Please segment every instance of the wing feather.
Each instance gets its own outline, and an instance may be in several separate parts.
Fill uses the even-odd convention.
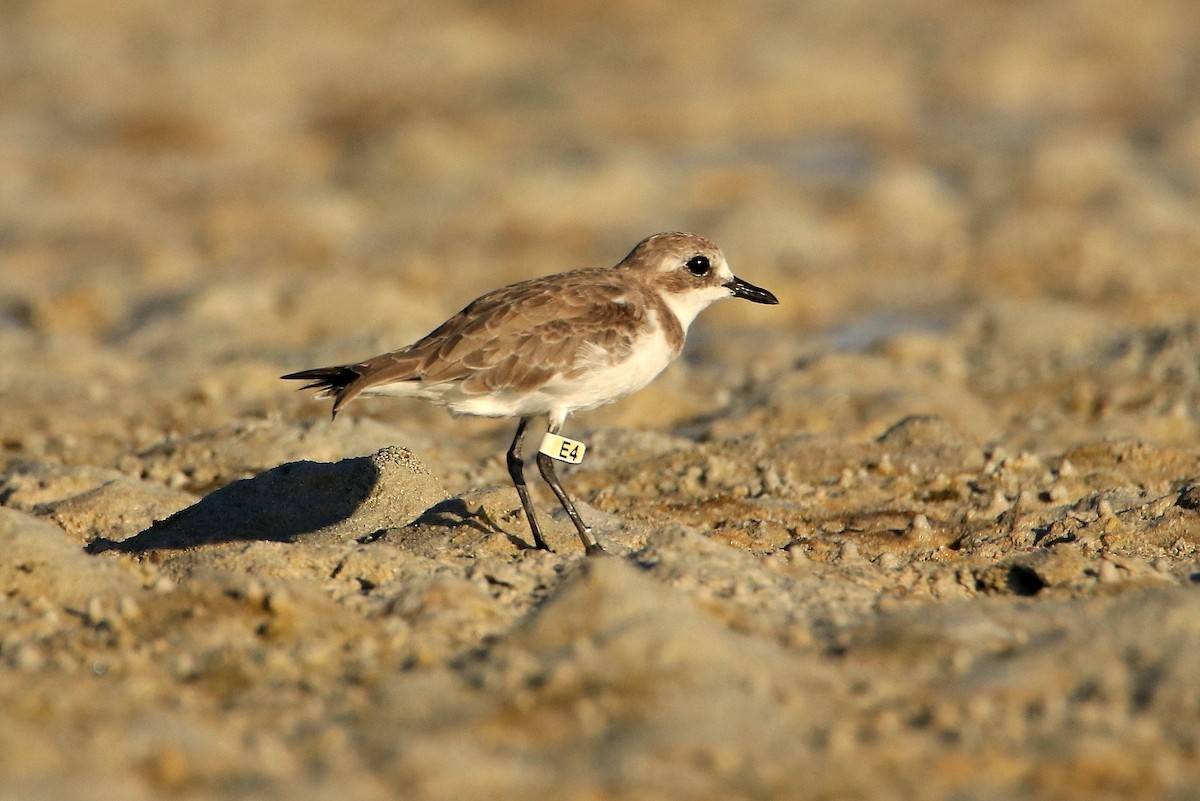
[[[607,270],[586,269],[521,282],[482,296],[426,336],[407,347],[369,359],[360,365],[361,374],[340,393],[338,407],[369,388],[402,381],[443,382],[460,381],[465,392],[480,393],[505,389],[520,391],[535,389],[558,375],[574,373],[603,359],[616,363],[627,356],[650,305],[629,295],[639,290],[606,274]]]

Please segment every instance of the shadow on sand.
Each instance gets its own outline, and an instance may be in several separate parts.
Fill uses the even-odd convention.
[[[90,554],[111,551],[135,553],[238,541],[265,541],[292,542],[303,536],[344,527],[375,491],[380,476],[376,456],[362,456],[331,463],[301,461],[283,464],[251,478],[240,480],[214,491],[199,501],[126,540],[116,541],[100,538],[89,543],[86,549]]]

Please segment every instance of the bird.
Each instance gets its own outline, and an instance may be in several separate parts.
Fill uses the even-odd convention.
[[[405,347],[353,363],[303,370],[285,375],[281,379],[310,381],[301,390],[316,389],[316,398],[332,398],[333,418],[358,396],[375,395],[419,398],[448,408],[452,415],[518,418],[516,431],[506,455],[507,470],[518,494],[536,548],[550,551],[538,522],[526,480],[522,446],[528,423],[543,414],[548,417],[547,436],[558,436],[570,414],[599,407],[645,387],[681,353],[688,328],[698,314],[715,301],[733,297],[771,306],[779,302],[774,293],[734,276],[720,248],[706,237],[684,232],[664,232],[642,239],[616,266],[577,269],[513,283],[480,296],[428,334]],[[588,555],[606,554],[556,475],[553,461],[544,445],[535,458],[539,471],[571,520]]]

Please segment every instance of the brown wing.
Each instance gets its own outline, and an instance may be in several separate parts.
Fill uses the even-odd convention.
[[[420,340],[400,350],[380,355],[353,367],[359,375],[339,392],[335,410],[369,388],[401,381],[461,382],[464,391],[482,393],[501,389],[524,390],[536,388],[554,376],[578,370],[587,352],[605,354],[614,362],[628,354],[637,329],[643,324],[647,304],[632,296],[637,289],[608,275],[609,270],[584,269],[518,283],[482,296]]]

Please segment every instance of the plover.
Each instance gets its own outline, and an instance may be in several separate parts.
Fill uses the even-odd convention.
[[[298,371],[281,378],[311,381],[301,389],[318,389],[317,397],[333,399],[333,417],[358,395],[384,395],[421,398],[449,408],[452,414],[520,418],[507,457],[507,468],[519,496],[536,546],[548,551],[525,482],[522,443],[528,423],[534,416],[549,415],[547,437],[536,459],[539,471],[568,515],[589,555],[605,553],[557,478],[546,441],[563,450],[557,457],[581,452],[582,444],[557,436],[570,413],[599,407],[646,386],[681,352],[688,327],[699,312],[717,300],[734,296],[762,304],[778,304],[774,294],[733,275],[720,249],[708,239],[689,233],[658,233],[643,240],[615,267],[580,269],[519,282],[482,295],[423,338],[403,348],[355,363]]]

